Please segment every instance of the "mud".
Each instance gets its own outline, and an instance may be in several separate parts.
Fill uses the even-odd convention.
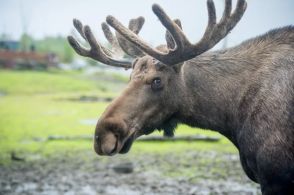
[[[212,194],[236,194],[241,195],[260,194],[259,186],[248,179],[243,172],[240,166],[238,155],[212,152],[204,152],[186,151],[180,154],[135,154],[123,155],[112,157],[100,157],[96,156],[92,153],[78,152],[70,156],[66,154],[56,156],[45,159],[20,161],[16,161],[9,165],[0,165],[0,194],[15,195],[57,195],[61,194],[68,195],[105,195],[139,195],[144,194],[148,195],[193,194],[197,195]],[[120,171],[126,167],[129,171]]]

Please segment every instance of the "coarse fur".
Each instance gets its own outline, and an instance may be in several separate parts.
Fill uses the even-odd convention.
[[[91,49],[87,50],[81,47],[73,37],[69,37],[69,42],[79,55],[90,57],[106,64],[133,69],[126,89],[107,108],[97,123],[95,132],[94,149],[98,155],[111,155],[128,152],[134,140],[141,135],[152,133],[155,129],[163,130],[165,135],[172,136],[177,124],[182,123],[192,126],[216,131],[227,137],[239,149],[241,164],[248,177],[261,185],[263,195],[287,195],[294,194],[294,32],[294,25],[272,30],[263,35],[249,40],[229,49],[211,52],[206,52],[227,34],[241,18],[246,8],[246,1],[238,0],[236,10],[231,15],[231,0],[226,0],[224,13],[220,22],[216,23],[214,6],[212,0],[208,0],[209,24],[202,39],[196,44],[189,43],[181,30],[181,25],[179,20],[172,22],[159,5],[153,5],[153,10],[168,31],[166,35],[167,45],[162,45],[154,49],[145,44],[137,35],[143,24],[143,20],[139,18],[130,21],[129,29],[124,27],[113,17],[108,17],[107,22],[119,32],[115,38],[112,34],[107,34],[111,41],[124,37],[124,41],[117,41],[116,45],[128,41],[132,43],[120,48],[130,55],[136,53],[137,58],[132,62],[115,60],[107,49],[97,43],[89,27],[82,25],[78,20],[74,21],[75,26],[80,34],[89,42]],[[135,51],[127,47],[136,47]]]
[[[205,53],[181,64],[171,67],[165,65],[149,56],[142,57],[136,61],[128,87],[107,109],[97,124],[96,135],[110,128],[104,128],[102,124],[109,118],[115,119],[114,123],[121,124],[115,120],[122,119],[128,130],[136,129],[139,134],[148,134],[157,129],[164,129],[166,134],[171,135],[177,123],[183,123],[195,127],[214,130],[219,132],[231,140],[240,152],[240,158],[243,168],[250,179],[261,184],[263,194],[291,194],[294,189],[294,106],[294,27],[290,26],[274,30],[263,35],[244,42],[238,46],[225,50]],[[164,84],[162,91],[151,91],[150,82],[154,77],[160,77]],[[119,132],[124,127],[117,127],[115,133],[120,138]],[[130,148],[128,144],[127,149],[122,148],[122,154]],[[106,154],[97,149],[99,154]]]
[[[245,42],[238,46],[231,49],[203,54],[185,63],[181,68],[182,81],[180,89],[184,89],[182,93],[182,110],[178,115],[179,121],[194,126],[217,131],[230,139],[239,150],[242,165],[247,175],[253,180],[261,184],[263,194],[290,194],[294,192],[294,93],[294,26],[290,26],[274,30],[263,35]]]
[[[294,26],[289,26],[282,28],[273,30],[263,35],[250,40],[246,41],[238,46],[230,49],[214,52],[205,53],[181,65],[179,82],[177,86],[179,94],[181,94],[181,109],[174,116],[172,126],[168,121],[158,128],[163,130],[170,135],[175,127],[175,121],[187,124],[191,126],[214,130],[219,132],[231,140],[240,152],[240,157],[244,169],[249,177],[256,182],[262,182],[256,175],[258,171],[258,166],[257,159],[273,163],[281,157],[286,162],[276,162],[277,170],[285,170],[279,172],[289,176],[288,181],[293,181],[294,167],[294,110],[293,106],[294,88]],[[283,183],[282,178],[280,181],[272,175],[268,175]],[[289,167],[287,170],[282,166]],[[171,128],[163,128],[166,126]]]

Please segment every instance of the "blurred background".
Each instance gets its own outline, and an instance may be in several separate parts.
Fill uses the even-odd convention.
[[[220,135],[211,131],[192,128],[181,124],[177,129],[175,140],[167,140],[155,141],[163,133],[155,132],[150,139],[137,141],[128,154],[111,157],[98,157],[93,151],[92,138],[97,120],[111,100],[119,95],[120,91],[126,86],[130,72],[122,69],[109,67],[90,59],[79,57],[68,44],[66,36],[73,35],[81,40],[72,24],[72,18],[78,18],[85,24],[89,24],[96,36],[97,40],[107,47],[111,47],[104,37],[101,28],[101,23],[105,21],[106,15],[113,15],[126,25],[130,19],[140,16],[145,17],[145,23],[140,35],[144,40],[154,46],[165,43],[165,30],[151,10],[152,3],[159,3],[171,18],[180,18],[184,31],[192,42],[199,40],[204,32],[207,22],[206,0],[169,1],[159,0],[148,0],[142,1],[130,0],[118,1],[86,0],[82,1],[58,0],[0,0],[0,174],[0,194],[259,194],[259,187],[248,179],[241,169],[237,151],[229,141]],[[260,35],[271,29],[294,24],[294,1],[288,0],[247,0],[248,6],[243,18],[226,38],[212,49],[221,49],[236,45],[247,39]],[[217,15],[221,16],[224,6],[224,0],[215,0]],[[193,142],[176,139],[185,137],[192,138]]]

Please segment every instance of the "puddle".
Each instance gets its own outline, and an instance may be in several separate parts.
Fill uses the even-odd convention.
[[[0,97],[5,96],[8,94],[2,91],[0,91]]]
[[[98,119],[83,119],[78,122],[83,125],[87,125],[92,126],[97,124]]]
[[[96,192],[91,186],[87,185],[85,186],[83,186],[81,190],[81,194],[90,195],[96,195],[97,193]]]
[[[129,187],[123,187],[111,186],[107,186],[105,190],[104,189],[102,193],[110,195],[120,195],[124,194],[129,195],[137,195],[142,193],[140,191],[136,191],[128,188]]]
[[[29,182],[27,183],[23,183],[20,185],[16,187],[15,191],[16,193],[20,193],[28,191],[35,191],[38,186],[36,183]]]
[[[83,95],[78,97],[62,98],[57,100],[61,100],[72,101],[79,102],[110,102],[114,99],[110,97],[105,97],[93,96],[89,96]]]

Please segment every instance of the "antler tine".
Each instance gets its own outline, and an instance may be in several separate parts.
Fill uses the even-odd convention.
[[[89,51],[81,46],[73,36],[68,36],[67,39],[68,37],[68,41],[72,47],[76,52],[77,53],[82,56],[89,57],[88,54],[89,56]]]
[[[169,53],[177,53],[172,51],[180,51],[184,50],[185,47],[190,46],[191,46],[191,44],[188,40],[185,35],[182,31],[180,27],[173,21],[172,21],[162,8],[157,4],[153,4],[152,9],[155,14],[159,19],[165,28],[170,32],[173,37],[176,44],[177,45],[176,50],[170,50],[171,52]]]
[[[165,39],[166,37],[167,47],[170,49],[174,49],[176,45],[174,40],[171,34],[168,30],[166,30]],[[179,19],[175,19],[174,22],[182,29],[181,21]]]
[[[208,18],[208,22],[206,30],[204,34],[209,34],[213,32],[213,29],[216,24],[216,14],[214,2],[212,0],[208,0],[207,2]]]
[[[73,24],[76,29],[83,38],[86,39],[85,35],[83,31],[83,24],[81,23],[82,22],[77,19],[73,19]]]
[[[108,26],[104,21],[101,25],[103,32],[106,38],[109,42],[112,46],[113,45],[118,44],[116,39],[112,33]]]
[[[101,24],[103,32],[106,38],[111,45],[113,49],[114,53],[115,53],[119,56],[121,57],[125,54],[124,53],[120,46],[119,45],[117,38],[114,36],[109,28],[109,26],[104,22]]]
[[[227,19],[229,17],[230,17],[231,12],[232,8],[232,1],[230,0],[225,0],[225,7],[223,15],[221,21]]]
[[[180,20],[179,19],[175,19],[174,22],[178,25],[181,30],[182,30],[182,25]]]
[[[247,7],[247,4],[245,0],[238,0],[236,9],[235,10],[230,18],[231,25],[230,28],[231,29],[235,26],[242,17]]]
[[[102,23],[102,28],[105,36],[110,43],[114,49],[116,53],[119,53],[122,57],[124,53],[124,52],[130,56],[132,57],[136,57],[143,56],[144,54],[142,51],[137,48],[130,42],[126,40],[123,36],[116,32],[116,36],[114,36],[106,23]],[[135,33],[138,34],[140,31],[144,23],[145,19],[142,17],[137,17],[139,18],[131,19],[129,22],[129,29]]]
[[[210,49],[229,33],[232,28],[236,25],[243,15],[246,9],[246,4],[245,0],[238,0],[237,5],[235,11],[231,15],[231,0],[226,0],[225,9],[222,18],[219,23],[216,23],[216,19],[215,8],[214,4],[212,0],[207,0],[208,16],[208,24],[206,28],[205,32],[202,38],[199,42],[195,44],[191,44],[186,37],[179,26],[173,21],[172,21],[160,6],[155,3],[152,8],[154,13],[155,13],[161,22],[169,32],[177,46],[166,53],[157,50],[152,48],[146,43],[142,40],[134,33],[125,27],[117,20],[112,16],[108,16],[106,20],[108,24],[114,28],[122,35],[136,46],[146,53],[164,63],[172,65],[184,61],[191,59],[200,54]]]
[[[217,24],[212,25],[211,26],[210,21],[215,13],[214,5],[212,0],[208,0],[207,2],[209,18],[209,23],[203,36],[203,37],[197,44],[193,45],[194,49],[194,50],[201,49],[198,51],[202,53],[204,52],[211,48],[215,45],[232,30],[232,28],[236,25],[243,15],[246,9],[246,4],[245,0],[238,0],[236,9],[235,10],[233,14],[231,16],[231,0],[226,0],[225,5],[225,9],[222,17],[219,23]]]
[[[83,24],[77,19],[73,19],[73,24],[76,29],[79,33],[84,39],[85,40],[87,41],[83,28],[84,28]],[[101,45],[101,47],[104,53],[110,56],[112,56],[112,55],[111,51]]]
[[[130,42],[125,39],[121,34],[116,31],[116,36],[119,44],[122,49],[129,55],[133,57],[140,57],[145,55],[145,54]],[[144,24],[145,20],[144,18],[140,16],[140,17],[133,19],[132,18],[129,22],[129,29],[136,34],[138,34],[142,28]]]
[[[138,34],[142,28],[145,22],[145,21],[144,17],[140,16],[140,17],[133,19],[132,18],[129,22],[129,24],[128,28],[136,34]]]
[[[68,40],[70,44],[73,48],[79,55],[92,58],[105,64],[118,67],[131,68],[131,62],[129,61],[120,60],[116,60],[105,54],[103,47],[97,42],[89,26],[87,26],[83,27],[82,23],[78,20],[74,18],[74,25],[83,38],[88,42],[90,46],[89,50],[82,47],[74,37],[70,36],[68,36]]]
[[[165,54],[161,52],[156,50],[151,47],[145,42],[138,37],[137,34],[136,34],[121,24],[117,19],[110,15],[111,16],[107,16],[106,20],[108,24],[112,27],[122,35],[129,41],[131,42],[137,47],[151,56],[152,56],[157,59],[161,58],[159,57]]]

